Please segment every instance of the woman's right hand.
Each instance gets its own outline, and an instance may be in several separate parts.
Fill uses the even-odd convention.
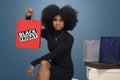
[[[30,76],[33,76],[33,72],[34,66],[32,65],[31,64],[28,68],[27,74]]]
[[[25,15],[28,16],[32,16],[33,15],[33,11],[32,8],[27,8],[25,11]]]
[[[25,18],[26,20],[30,20],[33,15],[33,10],[31,8],[27,8],[25,11]]]

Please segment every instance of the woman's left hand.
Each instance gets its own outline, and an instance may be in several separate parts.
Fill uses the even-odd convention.
[[[33,72],[34,66],[32,65],[30,65],[28,69],[27,73],[29,76],[33,76]]]

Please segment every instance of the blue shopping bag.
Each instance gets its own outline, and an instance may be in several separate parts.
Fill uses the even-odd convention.
[[[100,51],[99,62],[102,63],[106,63],[119,64],[120,62],[120,37],[111,36],[105,37],[107,36],[102,36],[100,40]]]

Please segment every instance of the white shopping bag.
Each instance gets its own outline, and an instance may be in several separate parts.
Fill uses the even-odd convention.
[[[100,40],[86,40],[84,41],[83,54],[83,61],[90,62],[94,62],[99,61],[99,52],[100,44]]]

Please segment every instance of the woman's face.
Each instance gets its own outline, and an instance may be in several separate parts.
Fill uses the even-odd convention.
[[[56,15],[53,20],[53,26],[55,30],[60,30],[64,28],[64,22],[63,18],[59,15]]]

